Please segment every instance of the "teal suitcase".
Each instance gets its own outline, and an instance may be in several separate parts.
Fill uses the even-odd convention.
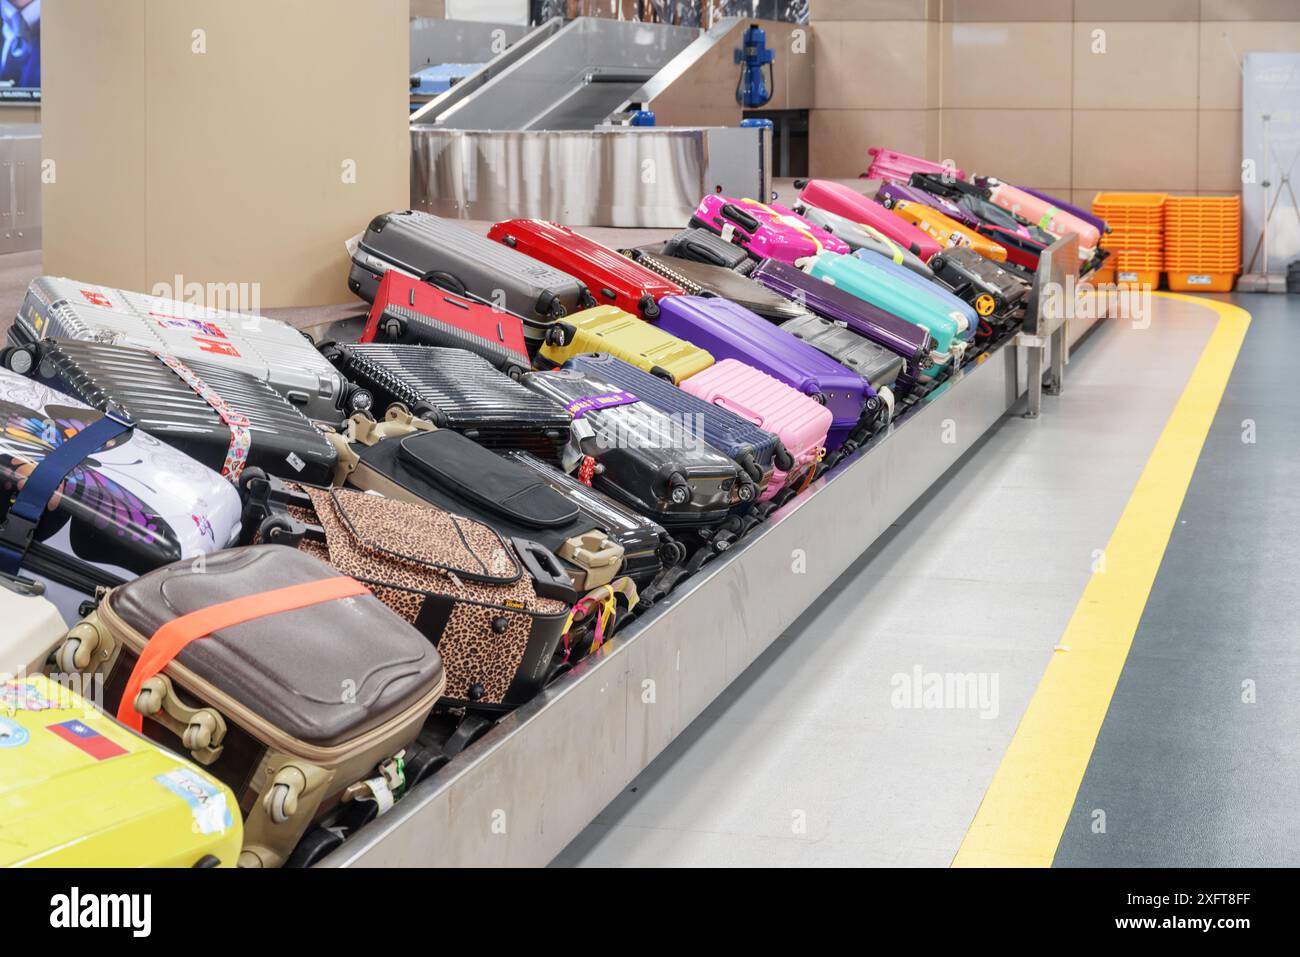
[[[935,342],[936,366],[943,368],[951,358],[960,364],[969,340],[974,334],[965,315],[936,296],[932,297],[900,277],[853,256],[823,253],[809,259],[803,267],[809,274],[882,309],[929,331]]]

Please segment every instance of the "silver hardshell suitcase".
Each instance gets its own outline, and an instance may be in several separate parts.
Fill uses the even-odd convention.
[[[459,294],[502,307],[533,322],[548,321],[596,304],[580,280],[456,223],[416,210],[388,212],[372,219],[354,252],[348,287],[366,302],[373,302],[383,273],[392,268]],[[531,339],[541,338],[536,330],[525,329]]]
[[[877,390],[887,387],[893,390],[896,381],[904,366],[902,358],[860,335],[846,326],[817,315],[811,314],[782,323],[780,328],[811,345],[819,351],[859,374]]]
[[[196,359],[227,364],[264,381],[285,396],[309,418],[332,422],[340,421],[355,411],[349,407],[355,394],[341,374],[319,354],[309,339],[285,322],[261,316],[206,308],[188,303],[58,277],[42,276],[32,281],[9,337],[11,344],[24,344],[46,338],[77,339],[131,345],[183,359]]]

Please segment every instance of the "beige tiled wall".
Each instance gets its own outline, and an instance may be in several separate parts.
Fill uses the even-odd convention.
[[[1240,190],[1241,138],[1240,56],[1250,51],[1300,51],[1300,0],[812,0],[811,13],[818,44],[811,132],[811,174],[834,177],[855,176],[868,166],[867,146],[884,145],[1039,186],[1086,205],[1097,190],[1159,190],[1174,192],[1230,192]]]

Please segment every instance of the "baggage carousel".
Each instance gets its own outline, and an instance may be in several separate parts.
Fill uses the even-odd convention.
[[[507,716],[480,739],[321,861],[318,866],[545,866],[865,551],[1007,414],[1035,414],[1045,356],[1049,360],[1048,389],[1059,390],[1070,351],[1096,324],[1095,309],[1069,321],[1043,317],[1037,287],[1027,332],[1010,337],[969,364],[722,556],[710,563],[527,704]],[[1076,261],[1063,254],[1073,237],[1068,237],[1035,282],[1062,281],[1067,270],[1049,264]]]

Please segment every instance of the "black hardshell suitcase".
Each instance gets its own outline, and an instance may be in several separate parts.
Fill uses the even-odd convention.
[[[453,222],[419,211],[408,210],[384,213],[371,221],[354,253],[348,288],[367,302],[373,302],[384,271],[395,268],[415,278],[427,280],[458,295],[499,306],[525,317],[551,319],[596,304],[580,280]],[[534,329],[529,335],[540,336]]]
[[[721,524],[739,501],[741,466],[691,433],[688,423],[675,420],[611,382],[569,370],[525,374],[522,384],[543,396],[562,403],[574,414],[573,441],[564,463],[566,470],[590,475],[591,486],[672,530],[704,528]]]
[[[715,296],[728,299],[774,322],[782,322],[808,314],[797,304],[733,270],[709,264],[642,249],[624,251],[639,264],[675,282],[685,290],[687,295]]]
[[[626,509],[529,454],[517,451],[498,455],[447,429],[388,439],[357,449],[360,459],[348,478],[352,485],[410,501],[426,502],[491,526],[508,539],[521,538],[542,543],[559,557],[578,591],[585,592],[625,574],[640,588],[646,588],[666,565],[681,561],[683,549],[671,540],[662,527]]]
[[[326,344],[321,350],[344,375],[371,391],[378,409],[399,402],[415,415],[440,427],[458,431],[482,445],[495,450],[527,450],[550,462],[557,462],[569,440],[572,417],[559,402],[540,395],[493,367],[486,359],[462,349],[406,344],[373,343],[369,344]]]
[[[259,379],[224,364],[164,356],[133,346],[68,339],[48,339],[4,352],[4,365],[57,390],[68,393],[102,412],[117,409],[151,435],[234,480],[246,465],[259,467],[270,474],[314,484],[328,484],[338,456],[333,446],[288,399]]]
[[[739,494],[742,501],[755,501],[771,477],[774,465],[788,472],[795,464],[778,437],[729,410],[704,400],[689,392],[606,353],[584,353],[569,359],[563,367],[610,382],[645,401],[665,414],[697,424],[707,443],[735,460],[743,469]]]
[[[676,234],[663,244],[662,252],[667,255],[733,270],[746,275],[754,268],[755,262],[742,247],[727,241],[709,230],[699,227],[690,227]]]
[[[811,314],[782,324],[781,328],[807,343],[862,376],[879,392],[884,387],[893,391],[905,364],[903,358],[873,342],[844,325],[817,315]]]
[[[1029,287],[1022,279],[1007,270],[1003,266],[966,247],[951,247],[943,250],[932,258],[929,264],[938,278],[961,298],[972,304],[982,320],[1005,325],[1017,318],[1017,312],[1027,300]]]

